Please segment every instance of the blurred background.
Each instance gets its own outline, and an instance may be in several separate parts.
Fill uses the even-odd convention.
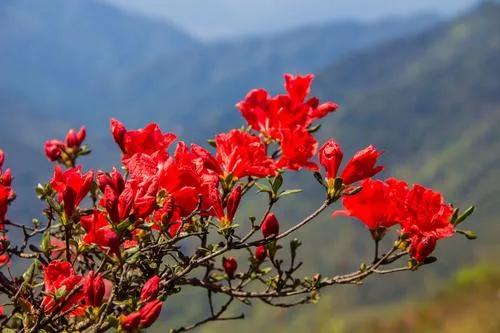
[[[282,91],[282,73],[316,73],[313,94],[342,104],[341,110],[324,120],[319,138],[335,137],[349,153],[372,143],[384,150],[385,176],[393,175],[440,189],[448,200],[464,208],[476,203],[478,210],[467,227],[478,232],[479,239],[471,243],[458,237],[441,243],[436,252],[440,262],[415,272],[368,280],[362,287],[333,287],[323,293],[319,303],[291,310],[270,308],[261,304],[251,307],[241,305],[234,313],[245,312],[246,321],[207,325],[198,332],[420,332],[500,332],[500,39],[500,3],[496,1],[452,0],[348,0],[256,0],[252,1],[234,0],[0,0],[0,147],[7,152],[7,165],[13,169],[18,197],[10,212],[10,217],[26,223],[39,214],[40,205],[34,197],[34,184],[47,181],[52,169],[43,154],[43,140],[63,136],[69,127],[86,125],[93,154],[83,163],[88,167],[109,169],[119,161],[119,153],[107,131],[110,116],[120,119],[129,127],[140,127],[152,120],[186,140],[202,142],[216,133],[243,123],[234,106],[251,88],[264,87],[275,93]],[[319,271],[328,274],[344,272],[371,258],[372,244],[365,229],[357,221],[332,220],[328,212],[301,233],[304,276]],[[188,324],[205,316],[206,308],[199,295],[187,290],[185,295],[167,300],[162,321],[149,331],[165,332],[171,327]],[[288,200],[279,212],[282,223],[294,223],[319,203],[322,195],[310,176],[301,173],[289,181],[298,187],[306,178],[305,193]],[[249,213],[258,214],[258,205],[246,207]]]

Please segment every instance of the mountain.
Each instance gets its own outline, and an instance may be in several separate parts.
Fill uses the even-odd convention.
[[[100,2],[76,0],[55,0],[44,2],[33,0],[7,0],[0,3],[0,46],[2,53],[0,60],[0,89],[2,93],[33,104],[37,113],[53,117],[69,116],[76,104],[84,102],[90,105],[97,105],[99,99],[106,98],[100,93],[113,82],[118,80],[133,68],[138,68],[158,59],[176,54],[197,45],[197,41],[165,22],[158,22],[135,16],[117,10],[113,7]]]
[[[399,37],[417,33],[435,24],[439,20],[435,15],[423,14],[407,18],[392,18],[373,23],[342,22],[306,27],[268,37],[257,37],[238,41],[218,42],[181,54],[177,57],[162,59],[148,68],[134,74],[115,89],[121,100],[123,96],[131,96],[121,101],[136,113],[142,112],[162,121],[179,124],[189,137],[192,132],[192,127],[196,127],[197,139],[213,135],[217,130],[224,129],[239,123],[238,115],[233,112],[235,103],[241,99],[250,89],[261,86],[276,91],[282,87],[282,75],[286,72],[297,73],[312,72],[357,50]]]
[[[333,136],[343,145],[347,156],[355,150],[373,143],[385,151],[382,163],[388,168],[382,176],[394,175],[430,186],[443,192],[447,200],[465,208],[475,203],[478,209],[463,228],[477,231],[479,239],[471,242],[459,237],[441,242],[435,252],[439,262],[415,272],[367,280],[364,285],[353,288],[332,288],[324,293],[319,303],[290,310],[274,309],[258,304],[255,308],[241,307],[247,316],[246,321],[208,325],[202,332],[238,331],[242,333],[260,331],[364,332],[369,327],[376,332],[399,331],[407,315],[401,319],[393,318],[385,326],[380,322],[404,306],[401,302],[414,295],[436,294],[454,273],[464,266],[491,259],[489,265],[496,269],[500,267],[498,263],[500,231],[499,217],[500,177],[500,135],[498,128],[500,117],[500,64],[497,59],[500,54],[500,5],[487,2],[466,14],[421,33],[364,49],[324,68],[317,77],[315,89],[322,99],[333,99],[341,104],[342,109],[325,121],[319,133],[322,137]],[[297,235],[303,242],[300,258],[306,258],[304,276],[319,271],[327,274],[349,271],[371,257],[372,247],[368,233],[358,221],[332,219],[328,211]],[[281,206],[277,213],[283,224],[292,223],[307,213],[322,199],[316,188],[305,187],[305,192]],[[453,296],[447,295],[441,304],[434,307],[435,311],[444,311],[463,301],[486,310],[492,302],[481,296],[469,300],[468,295],[479,289],[470,288]],[[418,323],[428,319],[429,327],[408,326],[416,331],[445,331],[438,324],[444,322],[452,326],[453,319],[444,321],[429,314],[425,307],[409,308],[407,313],[415,313]],[[191,307],[189,311],[166,308],[166,317],[170,325],[189,322],[201,308]],[[470,323],[485,318],[480,311],[460,311],[454,317],[466,333]],[[491,295],[497,289],[487,287],[480,295]],[[358,325],[353,327],[344,322],[345,315]],[[360,320],[368,313],[373,320],[367,323]],[[385,240],[384,246],[390,246],[392,240]],[[299,175],[294,178],[311,177],[307,175]],[[393,306],[381,307],[388,302]]]

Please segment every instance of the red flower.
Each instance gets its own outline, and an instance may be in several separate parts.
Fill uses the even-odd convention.
[[[0,268],[7,264],[10,260],[10,257],[7,251],[7,249],[9,245],[9,241],[6,235],[2,235],[4,236],[0,236]]]
[[[265,246],[264,245],[260,245],[256,248],[255,253],[255,257],[258,262],[262,262],[266,258],[267,254],[267,251]]]
[[[104,192],[107,186],[109,186],[118,194],[122,192],[125,186],[125,182],[120,172],[114,167],[112,171],[109,175],[103,171],[98,171],[96,177],[97,183],[100,190]]]
[[[276,217],[273,213],[268,213],[261,225],[261,230],[264,237],[265,238],[272,237],[270,236],[276,237],[279,233],[279,223]]]
[[[49,161],[55,161],[59,159],[65,146],[65,144],[61,141],[59,140],[53,139],[45,142],[45,148],[44,146],[45,154]]]
[[[281,144],[282,155],[277,164],[278,166],[293,170],[298,170],[304,167],[314,171],[319,170],[316,164],[309,160],[315,155],[318,144],[315,138],[304,128],[297,127],[292,130],[290,129],[286,129],[282,131]]]
[[[232,130],[228,133],[222,133],[217,135],[215,139],[216,145],[216,155],[215,160],[208,151],[199,146],[193,145],[193,152],[203,159],[206,168],[210,169],[219,175],[223,179],[232,174],[234,180],[249,176],[260,178],[270,176],[275,174],[275,169],[274,162],[266,153],[266,148],[259,138],[241,130]]]
[[[102,248],[109,249],[113,253],[118,254],[119,252],[120,241],[119,237],[109,224],[105,213],[95,210],[92,215],[82,216],[80,219],[80,223],[87,233],[83,236],[83,241],[88,244],[95,244]]]
[[[334,111],[338,108],[337,104],[331,102],[320,104],[318,99],[314,97],[306,100],[309,93],[311,85],[314,75],[296,76],[285,74],[285,88],[288,94],[272,97],[263,89],[250,90],[245,99],[237,104],[239,110],[252,128],[262,133],[267,138],[279,140],[281,135],[282,130],[298,127],[305,129],[314,121],[323,117],[330,112]]]
[[[173,133],[163,133],[156,123],[151,123],[140,129],[127,131],[124,125],[115,119],[111,119],[111,130],[114,138],[122,150],[123,154],[123,160],[125,161],[135,154],[140,153],[151,155],[158,152],[164,159],[168,156],[167,150],[176,137]]]
[[[146,282],[143,287],[141,291],[140,298],[141,301],[146,302],[150,301],[156,298],[158,295],[159,290],[160,286],[160,277],[157,275],[155,275],[147,281]]]
[[[78,147],[82,144],[86,137],[86,130],[84,126],[83,125],[77,133],[74,129],[70,129],[67,134],[66,137],[65,142],[66,140],[66,146],[69,148],[73,148]]]
[[[403,232],[412,235],[417,235],[425,237],[433,237],[437,239],[448,237],[454,234],[454,228],[450,221],[453,214],[453,207],[445,202],[441,194],[426,188],[419,184],[415,184],[412,189],[408,192],[405,203],[406,207],[406,219],[402,222]]]
[[[12,190],[8,187],[1,185],[0,186],[0,230],[4,230],[4,225],[6,214],[8,207],[11,191]]]
[[[72,265],[68,262],[58,260],[54,260],[44,268],[44,278],[45,292],[47,295],[43,297],[42,306],[45,312],[50,313],[55,311],[56,309],[63,312],[71,308],[77,304],[82,304],[70,313],[75,316],[83,315],[86,307],[84,300],[85,295],[81,290],[76,292],[77,288],[81,288],[82,277],[75,274]],[[64,304],[62,307],[58,308],[60,304]],[[57,303],[55,297],[59,297]]]
[[[319,150],[319,162],[324,168],[326,172],[326,179],[332,179],[336,178],[339,167],[341,163],[343,157],[343,153],[341,148],[333,139],[329,139]]]
[[[400,222],[401,214],[401,207],[396,203],[404,202],[406,193],[402,192],[397,193],[389,184],[380,180],[365,179],[362,184],[362,190],[357,194],[348,196],[344,196],[342,202],[345,210],[333,212],[334,217],[340,215],[350,216],[358,218],[368,229],[372,231],[372,235],[377,239],[383,236],[385,230]],[[403,197],[396,197],[399,195],[403,195]]]
[[[349,162],[348,162],[343,171],[341,177],[344,183],[348,185],[366,178],[371,177],[383,170],[383,166],[376,166],[377,159],[381,156],[382,152],[378,151],[371,145],[366,148],[362,150],[357,152]]]
[[[139,327],[141,320],[141,314],[139,311],[135,311],[125,316],[122,315],[120,318],[120,324],[122,329],[126,331],[130,331],[139,328]]]
[[[162,306],[162,301],[158,300],[154,300],[147,303],[140,309],[140,322],[139,327],[142,328],[146,328],[152,325],[158,318],[161,312]]]
[[[226,200],[225,205],[222,201],[221,195],[219,189],[215,187],[212,188],[209,193],[209,199],[212,204],[211,210],[211,214],[219,219],[219,221],[223,226],[227,226],[231,224],[233,220],[239,204],[241,197],[242,191],[241,186],[238,185],[231,191]],[[224,212],[224,205],[226,208],[227,213]]]
[[[64,203],[64,207],[67,217],[70,218],[74,210],[80,203],[89,191],[93,180],[93,173],[91,170],[85,174],[81,174],[81,167],[77,167],[69,169],[63,172],[56,164],[54,169],[54,173],[50,183],[54,191],[58,192],[58,197],[59,201]]]
[[[236,258],[232,257],[226,258],[224,256],[223,261],[223,267],[225,272],[229,278],[230,279],[232,279],[233,278],[238,266],[238,264]]]
[[[87,304],[94,307],[98,307],[102,305],[104,296],[105,290],[104,282],[100,273],[96,275],[93,271],[90,271],[88,275],[85,279],[83,290],[87,300]]]
[[[410,254],[416,261],[420,263],[424,261],[433,251],[436,247],[437,241],[436,237],[432,236],[414,236],[411,240]]]

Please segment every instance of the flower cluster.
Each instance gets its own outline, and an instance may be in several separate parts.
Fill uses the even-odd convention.
[[[47,204],[43,212],[44,227],[39,219],[33,219],[33,228],[6,220],[7,205],[14,199],[10,169],[3,171],[4,154],[0,150],[0,268],[13,255],[34,261],[22,277],[9,279],[0,271],[0,292],[11,298],[11,314],[0,324],[18,331],[83,331],[102,332],[113,328],[121,332],[137,332],[152,325],[159,317],[165,301],[172,295],[191,287],[206,288],[211,314],[209,318],[172,332],[183,332],[210,321],[242,318],[222,316],[234,299],[246,302],[251,297],[276,306],[291,306],[315,301],[321,288],[335,284],[358,283],[370,275],[389,272],[380,269],[408,255],[411,270],[425,265],[439,240],[461,232],[472,238],[472,234],[456,228],[473,210],[460,215],[440,194],[417,184],[412,186],[403,181],[391,178],[384,181],[373,178],[384,169],[379,163],[382,152],[371,145],[358,151],[341,168],[344,154],[339,144],[330,138],[320,147],[314,135],[319,126],[316,122],[339,108],[334,102],[321,103],[316,97],[309,97],[313,75],[295,76],[287,74],[285,78],[285,94],[273,96],[263,89],[253,90],[236,106],[250,126],[217,134],[211,142],[214,149],[195,144],[188,145],[154,123],[132,130],[116,119],[111,120],[110,131],[121,152],[121,167],[109,170],[85,170],[76,160],[90,152],[83,144],[86,136],[85,127],[67,132],[65,140],[51,139],[44,144],[47,158],[55,163],[52,177],[47,184],[39,184],[36,189],[39,198]],[[288,247],[281,246],[283,239],[302,228],[338,200],[344,208],[333,213],[357,218],[365,224],[377,245],[390,228],[399,226],[396,244],[379,258],[377,252],[373,263],[353,273],[330,277],[299,278],[294,276],[303,263],[296,261],[300,241],[294,238]],[[324,188],[324,203],[307,217],[287,229],[279,220],[273,209],[282,198],[301,191],[283,189],[286,174],[301,169],[309,170]],[[241,203],[252,189],[265,194],[269,202],[260,219],[252,216],[247,220],[242,217]],[[25,239],[21,246],[13,246],[7,241],[6,225],[21,228]],[[227,297],[228,301],[216,312],[212,293]],[[306,294],[303,299],[287,304],[273,300]],[[290,252],[288,268],[280,256],[287,248]],[[29,243],[41,235],[40,247]],[[249,254],[247,265],[240,259]],[[0,306],[0,321],[5,309]]]

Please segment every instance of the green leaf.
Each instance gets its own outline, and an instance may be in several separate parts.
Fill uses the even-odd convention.
[[[475,210],[475,206],[471,206],[461,215],[456,219],[455,224],[456,225],[458,225],[464,221],[472,214],[473,214],[474,210]]]
[[[286,196],[287,195],[291,195],[299,193],[303,191],[302,189],[289,189],[291,190],[286,190],[282,192],[279,196],[280,197]]]
[[[283,183],[283,178],[281,174],[280,174],[276,176],[272,182],[272,187],[273,193],[277,193],[278,191],[281,187]]]

